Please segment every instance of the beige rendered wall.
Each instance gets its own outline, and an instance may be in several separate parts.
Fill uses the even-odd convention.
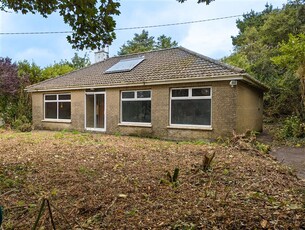
[[[145,87],[137,88],[132,87],[130,88],[110,89],[106,89],[106,133],[115,134],[115,133],[119,133],[123,135],[127,135],[148,136],[152,136],[152,128],[150,127],[144,127],[132,126],[120,125],[120,92],[126,90],[139,90],[150,89],[149,87]]]
[[[239,133],[243,133],[249,130],[258,131],[262,131],[263,119],[263,92],[255,88],[240,82],[238,82],[237,89],[237,124],[236,131]]]
[[[122,88],[118,89],[106,89],[106,133],[114,134],[119,133],[123,135],[132,135],[158,137],[167,139],[186,140],[197,139],[214,138],[231,135],[233,130],[235,130],[240,133],[249,129],[259,131],[262,129],[262,113],[263,109],[262,96],[262,92],[240,82],[236,87],[231,87],[228,80],[219,82],[168,85],[135,87]],[[170,105],[170,89],[182,87],[200,87],[207,86],[212,87],[212,130],[207,130],[176,128],[169,127]],[[126,90],[144,90],[147,89],[152,90],[152,116],[151,127],[128,126],[120,124],[120,92]],[[43,93],[32,93],[33,103],[33,124],[36,129],[50,129],[54,130],[69,129],[84,130],[84,123],[85,101],[84,90],[71,91],[71,122],[65,123],[43,121]]]
[[[231,88],[228,81],[221,82],[202,83],[190,84],[163,85],[150,87],[136,87],[116,89],[106,89],[107,105],[106,114],[107,112],[107,133],[119,133],[125,135],[134,135],[158,137],[169,139],[176,139],[180,140],[189,139],[193,139],[216,138],[220,136],[230,135],[235,127],[236,123],[236,88]],[[182,87],[199,87],[202,86],[208,86],[212,87],[212,130],[185,129],[181,128],[178,129],[169,127],[170,89],[173,87],[177,88]],[[120,125],[120,92],[126,90],[143,90],[146,89],[152,89],[152,122],[151,120],[152,127],[140,127]]]
[[[52,94],[61,93],[71,93],[71,122],[56,122],[44,121],[44,100],[43,102],[44,93],[40,92],[36,92],[32,93],[32,98],[33,124],[35,129],[59,130],[66,129],[84,130],[84,90],[77,90],[76,91],[52,92]],[[45,94],[51,94],[50,92]]]

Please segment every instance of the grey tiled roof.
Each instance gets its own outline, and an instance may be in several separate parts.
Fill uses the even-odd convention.
[[[173,48],[136,54],[113,57],[101,62],[96,63],[88,67],[30,86],[26,89],[29,91],[42,90],[49,90],[69,88],[84,88],[92,86],[99,86],[103,87],[118,85],[125,85],[149,82],[167,81],[183,79],[210,78],[224,77],[244,74],[243,70],[224,64],[212,59],[186,49],[182,47]],[[129,58],[139,57],[143,55],[146,59],[130,71],[117,73],[103,73],[109,68],[121,60]]]

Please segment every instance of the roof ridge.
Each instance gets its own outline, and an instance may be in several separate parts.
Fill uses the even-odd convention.
[[[246,73],[245,70],[241,69],[241,68],[230,65],[217,60],[206,56],[196,52],[188,49],[184,47],[180,46],[178,47],[176,48],[178,48],[193,55],[194,55],[203,59],[211,62],[218,65],[222,65],[221,66],[236,72],[241,73]]]
[[[178,49],[179,47],[178,45],[177,47],[173,47],[161,49],[146,51],[135,53],[121,55],[110,57],[113,58],[118,58],[130,56],[137,55],[145,54],[150,53],[163,51],[167,51],[173,49]]]

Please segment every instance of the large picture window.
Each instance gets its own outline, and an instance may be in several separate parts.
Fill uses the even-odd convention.
[[[149,90],[144,90],[140,91],[122,91],[121,94],[121,122],[124,123],[124,122],[129,123],[151,123],[151,91]]]
[[[203,127],[211,127],[211,87],[203,87],[201,88],[189,88],[171,89],[171,97],[170,120],[170,124],[173,125],[200,126]]]
[[[71,95],[69,94],[48,94],[44,95],[44,109],[45,107],[44,116],[45,119],[60,120],[70,120],[71,118]]]

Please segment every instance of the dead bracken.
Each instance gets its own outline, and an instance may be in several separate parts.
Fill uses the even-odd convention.
[[[291,170],[262,153],[251,154],[247,151],[228,146],[212,144],[198,144],[190,142],[175,142],[141,138],[72,132],[57,132],[37,131],[30,133],[20,133],[1,130],[0,135],[0,206],[3,206],[4,214],[3,229],[31,229],[36,221],[43,201],[49,201],[53,223],[57,229],[206,229],[214,228],[219,229],[300,229],[305,227],[305,184],[295,176]],[[46,229],[53,229],[48,209],[44,209],[37,225]],[[178,186],[169,186],[159,181],[170,172],[172,178],[175,169],[179,169],[177,176]],[[204,168],[204,158],[213,156],[207,152],[215,154],[208,167]]]

